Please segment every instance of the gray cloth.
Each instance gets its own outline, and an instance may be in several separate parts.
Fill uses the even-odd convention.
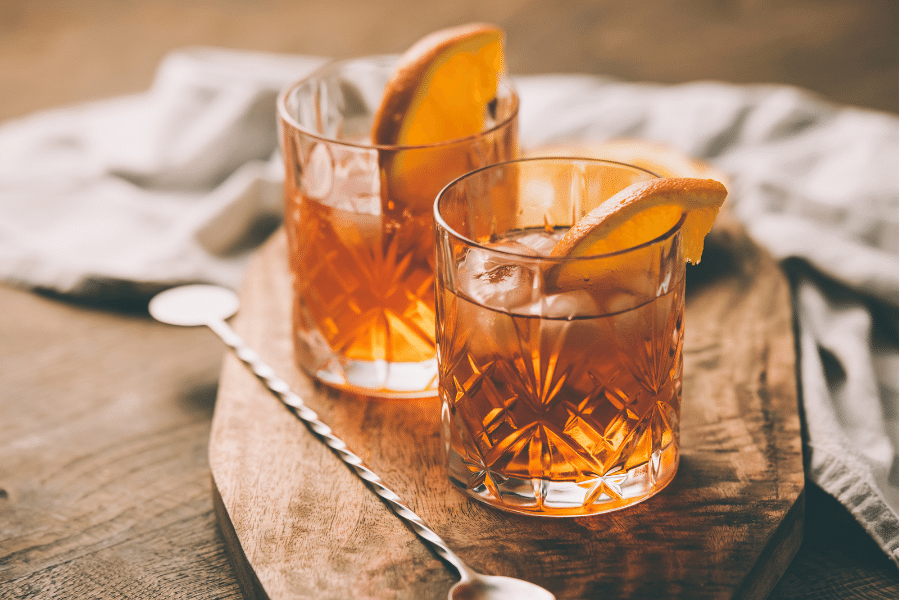
[[[171,54],[162,61],[151,89],[146,93],[41,113],[0,126],[0,279],[84,297],[147,295],[179,282],[207,281],[235,287],[239,284],[250,252],[281,217],[283,168],[276,150],[275,100],[280,88],[324,63],[321,58],[245,53],[213,48],[192,48]]]
[[[808,435],[808,477],[844,504],[892,559],[898,561],[898,143],[898,119],[893,115],[830,104],[802,91],[785,86],[739,86],[707,81],[673,86],[624,83],[592,76],[553,75],[516,78],[521,98],[520,124],[523,147],[574,141],[594,142],[621,137],[657,140],[712,163],[730,176],[730,203],[754,239],[781,261],[791,278],[798,324],[803,412]],[[195,47],[174,53],[163,60],[152,88],[144,94],[42,113],[0,126],[0,279],[77,296],[144,294],[181,282],[206,281],[236,287],[251,251],[280,218],[282,173],[276,145],[274,101],[278,89],[323,63],[318,57],[267,55]]]

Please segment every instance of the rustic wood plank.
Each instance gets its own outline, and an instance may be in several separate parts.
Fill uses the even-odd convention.
[[[244,307],[235,325],[239,331],[331,427],[465,559],[487,572],[527,578],[547,587],[560,598],[621,597],[766,598],[801,544],[804,484],[788,285],[775,263],[746,239],[739,228],[726,223],[710,241],[701,267],[691,271],[686,313],[685,369],[681,467],[675,481],[658,496],[624,511],[581,519],[542,519],[499,512],[468,499],[454,489],[445,476],[439,440],[438,401],[378,401],[342,394],[314,384],[293,365],[289,334],[289,296],[283,235],[276,236],[259,255],[242,290]],[[274,599],[361,596],[377,598],[442,598],[456,576],[422,545],[386,508],[234,359],[225,360],[210,440],[210,465],[223,508],[218,513],[223,529],[234,529],[228,545],[239,570],[252,569],[259,582],[246,596]]]

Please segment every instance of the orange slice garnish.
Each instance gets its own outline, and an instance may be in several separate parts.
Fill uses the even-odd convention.
[[[552,251],[552,256],[592,256],[631,248],[654,239],[675,226],[683,214],[687,215],[682,228],[685,260],[697,264],[702,256],[703,243],[727,195],[727,191],[723,183],[710,179],[684,178],[662,178],[633,184],[605,201],[578,221],[560,240]]]
[[[375,116],[372,131],[373,143],[381,145],[427,145],[474,135],[483,129],[487,106],[496,96],[499,76],[503,69],[502,31],[495,26],[476,23],[436,31],[419,40],[402,55],[394,75],[387,84],[380,107]]]
[[[437,31],[416,42],[400,59],[396,72],[387,85],[372,127],[373,143],[385,146],[429,146],[424,148],[383,150],[378,153],[382,178],[382,197],[385,214],[424,213],[429,211],[437,193],[448,182],[473,168],[465,143],[455,144],[446,142],[468,138],[484,130],[497,96],[498,83],[503,71],[503,34],[499,28],[484,24],[471,24]]]

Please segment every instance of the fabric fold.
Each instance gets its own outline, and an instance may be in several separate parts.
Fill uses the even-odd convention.
[[[322,58],[251,53],[212,48],[187,48],[164,58],[147,93],[44,112],[0,125],[0,278],[20,285],[87,297],[109,294],[111,289],[145,296],[177,283],[207,281],[237,288],[249,254],[280,218],[282,168],[277,151],[275,100],[281,88],[323,64]]]

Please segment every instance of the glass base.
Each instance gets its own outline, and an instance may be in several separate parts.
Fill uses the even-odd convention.
[[[301,360],[301,368],[313,377],[332,387],[362,395],[385,398],[425,398],[437,396],[437,364],[435,359],[414,363],[392,363],[385,361],[375,361],[339,360],[335,358],[315,369],[308,369]]]
[[[509,478],[497,473],[474,471],[452,447],[448,450],[448,465],[451,482],[469,496],[497,508],[516,513],[541,516],[560,517],[571,517],[598,514],[622,509],[640,502],[656,494],[672,481],[677,470],[679,459],[678,444],[672,443],[649,462],[635,467],[627,471],[620,471],[590,480],[580,482]]]

